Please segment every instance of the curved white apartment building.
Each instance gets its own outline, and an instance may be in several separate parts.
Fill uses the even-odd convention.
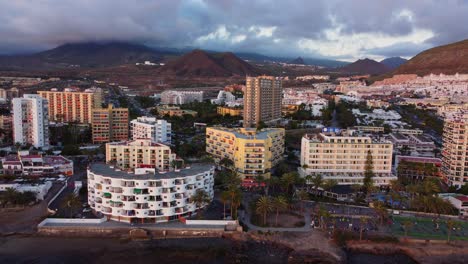
[[[88,201],[91,207],[96,213],[100,213],[115,221],[145,223],[154,223],[165,222],[194,214],[197,206],[189,200],[198,189],[205,190],[213,199],[214,171],[214,166],[207,164],[194,164],[189,168],[163,173],[154,172],[154,169],[136,169],[134,174],[116,169],[106,164],[91,164],[88,170]]]

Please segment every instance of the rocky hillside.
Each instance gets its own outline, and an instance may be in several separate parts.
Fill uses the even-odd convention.
[[[462,41],[429,49],[420,53],[396,69],[392,74],[398,74],[411,73],[421,75],[426,75],[431,73],[438,74],[442,73],[447,74],[464,73],[468,73],[468,39]]]
[[[392,58],[387,58],[379,62],[381,63],[388,67],[389,69],[393,69],[392,70],[397,68],[401,65],[407,62],[407,60],[403,58],[399,57],[390,57]]]
[[[377,62],[377,61],[366,58],[367,59],[361,59],[354,62],[338,69],[343,73],[356,74],[365,74],[376,75],[385,73],[391,70],[388,67],[381,63]]]
[[[183,56],[168,62],[165,66],[161,67],[158,72],[165,75],[174,75],[184,77],[217,77],[232,76],[236,75],[240,76],[251,75],[255,75],[259,74],[259,70],[236,56],[232,52],[220,53],[208,53],[202,50],[193,50],[193,51],[184,55]]]

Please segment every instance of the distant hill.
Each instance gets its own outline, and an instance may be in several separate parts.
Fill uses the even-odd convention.
[[[438,74],[442,73],[445,74],[468,73],[468,39],[462,41],[429,49],[420,53],[396,69],[392,74],[398,74],[411,73],[421,75],[426,75],[431,73]]]
[[[106,67],[132,63],[141,62],[146,60],[153,61],[160,61],[168,52],[163,52],[149,48],[143,45],[117,42],[109,43],[83,43],[65,44],[50,50],[28,55],[0,56],[0,67],[7,67],[15,69],[32,69],[43,68],[47,69],[76,67],[83,68],[87,68]]]
[[[408,60],[405,59],[400,57],[390,57],[392,58],[387,58],[379,62],[381,63],[388,67],[388,68],[393,70],[394,69],[398,68],[401,65],[407,62]]]
[[[266,62],[278,62],[291,63],[292,58],[282,57],[273,57],[255,53],[236,52],[235,54],[242,59],[259,63]],[[307,58],[303,58],[301,57],[305,65],[311,65],[323,67],[334,68],[343,66],[349,64],[348,62],[338,61],[329,59]]]
[[[338,69],[343,73],[358,74],[365,74],[376,75],[385,73],[391,70],[388,67],[381,63],[377,62],[377,61],[366,58],[367,59],[361,59],[354,62]]]
[[[237,75],[241,76],[250,75],[256,75],[260,73],[260,71],[248,63],[234,55],[232,52],[218,53],[208,53],[202,50],[193,50],[193,51],[173,60],[168,62],[165,66],[161,67],[158,72],[161,74],[173,75],[187,77],[220,77]]]
[[[305,64],[304,60],[300,57],[297,58],[289,62],[291,64],[299,64],[303,65]]]

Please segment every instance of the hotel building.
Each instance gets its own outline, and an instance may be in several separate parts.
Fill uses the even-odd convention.
[[[102,88],[93,88],[82,91],[77,88],[65,88],[62,92],[54,88],[49,91],[38,91],[38,94],[42,97],[47,99],[49,103],[49,116],[51,121],[64,122],[68,122],[91,123],[93,110],[95,108],[102,108]]]
[[[38,95],[32,94],[26,94],[21,98],[13,98],[13,135],[14,143],[26,144],[30,144],[37,148],[48,147],[49,145],[49,132],[48,105],[48,101]]]
[[[109,219],[117,221],[136,223],[154,223],[165,222],[194,214],[197,209],[191,198],[198,190],[204,190],[212,200],[214,193],[213,189],[214,181],[214,166],[203,164],[194,164],[189,168],[162,173],[151,169],[137,169],[133,172],[122,171],[111,166],[97,163],[90,166],[88,170],[88,201],[90,206],[95,212],[100,213]]]
[[[448,185],[453,186],[460,187],[468,182],[468,113],[463,118],[457,119],[445,120],[443,134],[442,166],[442,174],[444,179]]]
[[[92,114],[92,135],[93,143],[104,143],[116,141],[123,141],[128,140],[128,136],[129,130],[128,126],[129,112],[127,108],[115,108],[110,104],[108,108],[100,109],[93,109]]]
[[[220,115],[224,116],[229,114],[231,116],[242,116],[243,114],[243,108],[239,107],[232,107],[222,106],[218,106],[217,109],[217,113]]]
[[[244,127],[253,127],[257,126],[259,122],[263,122],[267,123],[281,119],[282,88],[282,83],[280,79],[272,76],[260,76],[258,77],[247,77],[246,82],[246,87],[244,95]]]
[[[217,163],[225,157],[233,162],[235,168],[243,180],[243,185],[254,184],[255,176],[262,176],[266,178],[270,177],[272,167],[279,163],[282,158],[284,151],[284,144],[285,130],[281,128],[269,128],[258,131],[254,129],[241,128],[239,129],[218,127],[210,127],[206,129],[206,152],[213,156]]]
[[[355,134],[353,130],[335,133],[325,132],[318,134],[307,134],[303,136],[301,144],[301,155],[299,173],[304,177],[307,175],[321,175],[325,179],[332,179],[337,180],[339,184],[345,185],[362,184],[364,177],[366,160],[369,152],[372,155],[374,176],[373,179],[375,185],[387,185],[392,180],[397,179],[392,173],[392,143],[388,141],[375,137]]]
[[[169,123],[165,120],[159,119],[154,118],[156,117],[149,117],[143,116],[131,121],[130,124],[131,124],[132,138],[133,140],[140,139],[150,139],[154,142],[157,142],[171,144],[171,123]]]
[[[167,90],[161,93],[161,104],[173,104],[178,105],[185,104],[193,102],[203,102],[203,91],[183,91]]]
[[[136,140],[119,142],[107,143],[106,146],[106,163],[113,164],[124,170],[139,168],[154,168],[158,171],[169,171],[171,168],[171,162],[176,159],[176,154],[173,154],[169,146],[159,143],[152,142],[152,139],[138,139]]]

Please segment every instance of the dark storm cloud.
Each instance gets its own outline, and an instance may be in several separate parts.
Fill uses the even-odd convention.
[[[384,57],[389,56],[411,56],[425,48],[468,38],[468,0],[449,0],[445,1],[431,0],[319,0],[315,1],[303,0],[278,1],[270,0],[140,0],[136,1],[116,0],[0,0],[0,53],[35,50],[49,48],[68,42],[99,41],[128,41],[144,43],[149,45],[177,47],[194,46],[218,50],[250,51],[275,55],[331,57],[349,59],[366,56]]]

